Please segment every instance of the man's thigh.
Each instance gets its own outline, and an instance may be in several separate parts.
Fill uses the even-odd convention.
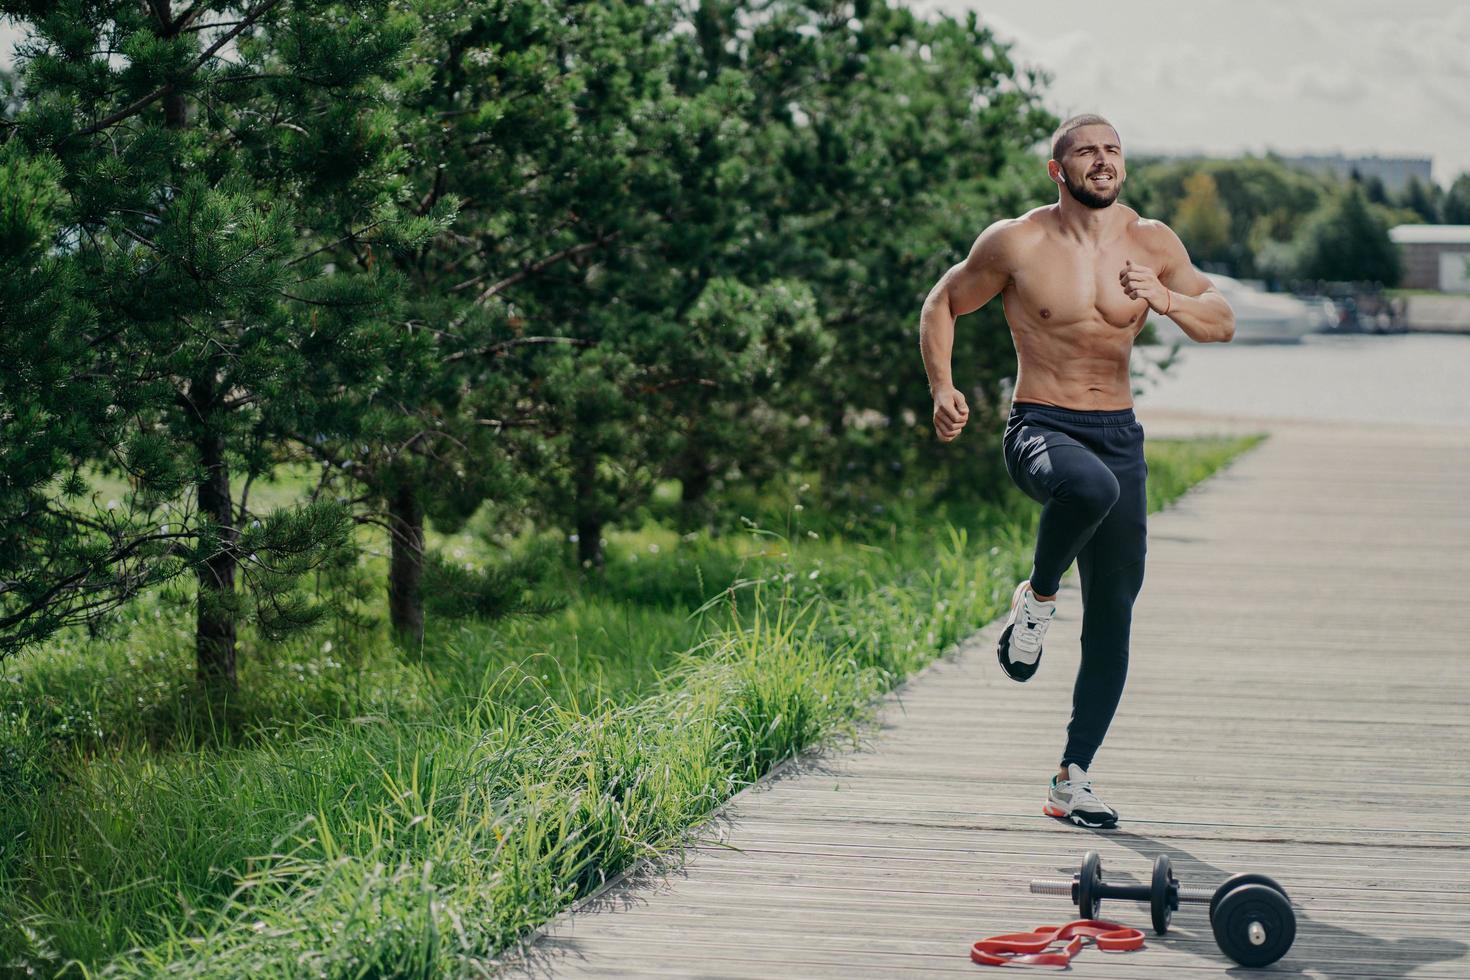
[[[1105,574],[1135,563],[1143,564],[1147,548],[1147,518],[1146,466],[1140,454],[1137,458],[1120,463],[1116,459],[1110,468],[1118,482],[1119,498],[1095,530],[1085,549],[1092,572]]]
[[[1013,482],[1032,499],[1044,504],[1051,500],[1058,490],[1070,481],[1075,483],[1099,476],[1107,467],[1095,452],[1071,436],[1043,425],[1028,422],[1007,428],[1003,444],[1006,468]]]

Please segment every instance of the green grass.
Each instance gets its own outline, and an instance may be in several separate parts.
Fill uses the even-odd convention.
[[[1464,293],[1454,293],[1436,289],[1418,288],[1388,288],[1384,290],[1384,295],[1394,298],[1417,296],[1464,296]]]
[[[1000,507],[937,514],[900,499],[854,537],[817,532],[832,522],[781,500],[746,537],[682,539],[657,525],[609,534],[608,575],[576,591],[564,611],[540,620],[434,625],[420,656],[406,658],[373,633],[264,646],[245,636],[241,698],[209,711],[193,696],[187,610],[160,598],[138,604],[126,629],[109,640],[60,643],[5,666],[10,682],[0,714],[0,965],[33,975],[425,977],[487,974],[495,953],[638,859],[674,846],[720,803],[798,750],[855,732],[880,694],[997,614],[1028,564],[1037,508],[1016,494]],[[1251,444],[1252,440],[1149,441],[1151,507],[1173,499]]]

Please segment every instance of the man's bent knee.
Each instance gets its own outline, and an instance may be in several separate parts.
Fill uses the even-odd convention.
[[[1099,517],[1107,514],[1119,499],[1120,493],[1119,483],[1111,471],[1103,467],[1097,469],[1085,471],[1074,476],[1068,480],[1065,495],[1067,502]]]

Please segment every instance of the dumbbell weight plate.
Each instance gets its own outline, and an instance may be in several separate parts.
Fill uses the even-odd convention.
[[[1255,884],[1264,885],[1278,892],[1289,901],[1289,897],[1282,886],[1273,879],[1263,874],[1249,873],[1242,873],[1231,876],[1217,888],[1210,902],[1209,917],[1213,921],[1217,907],[1224,896],[1239,886],[1247,884]]]
[[[1241,884],[1221,897],[1211,916],[1211,925],[1219,947],[1231,959],[1246,967],[1261,967],[1279,960],[1291,948],[1296,932],[1295,918],[1288,900],[1283,893],[1263,883]]]
[[[1159,855],[1156,859],[1152,873],[1150,907],[1154,929],[1158,935],[1166,934],[1171,923],[1173,911],[1177,908],[1178,882],[1172,875],[1170,858],[1166,855]]]
[[[1102,872],[1100,854],[1094,851],[1090,851],[1085,854],[1078,879],[1076,896],[1080,919],[1093,919],[1097,917],[1101,898],[1098,887],[1102,881]]]

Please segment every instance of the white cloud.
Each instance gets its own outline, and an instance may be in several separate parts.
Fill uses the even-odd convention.
[[[1418,77],[1439,76],[1446,80],[1470,81],[1470,55],[1466,54],[1470,41],[1470,6],[1454,5],[1447,9],[1428,16],[1396,16],[1385,13],[1371,28],[1378,41],[1379,65],[1384,72],[1408,72]]]
[[[1292,94],[1307,100],[1313,99],[1334,102],[1356,102],[1366,94],[1368,89],[1363,77],[1340,65],[1307,64],[1294,66],[1288,76],[1287,83]]]

